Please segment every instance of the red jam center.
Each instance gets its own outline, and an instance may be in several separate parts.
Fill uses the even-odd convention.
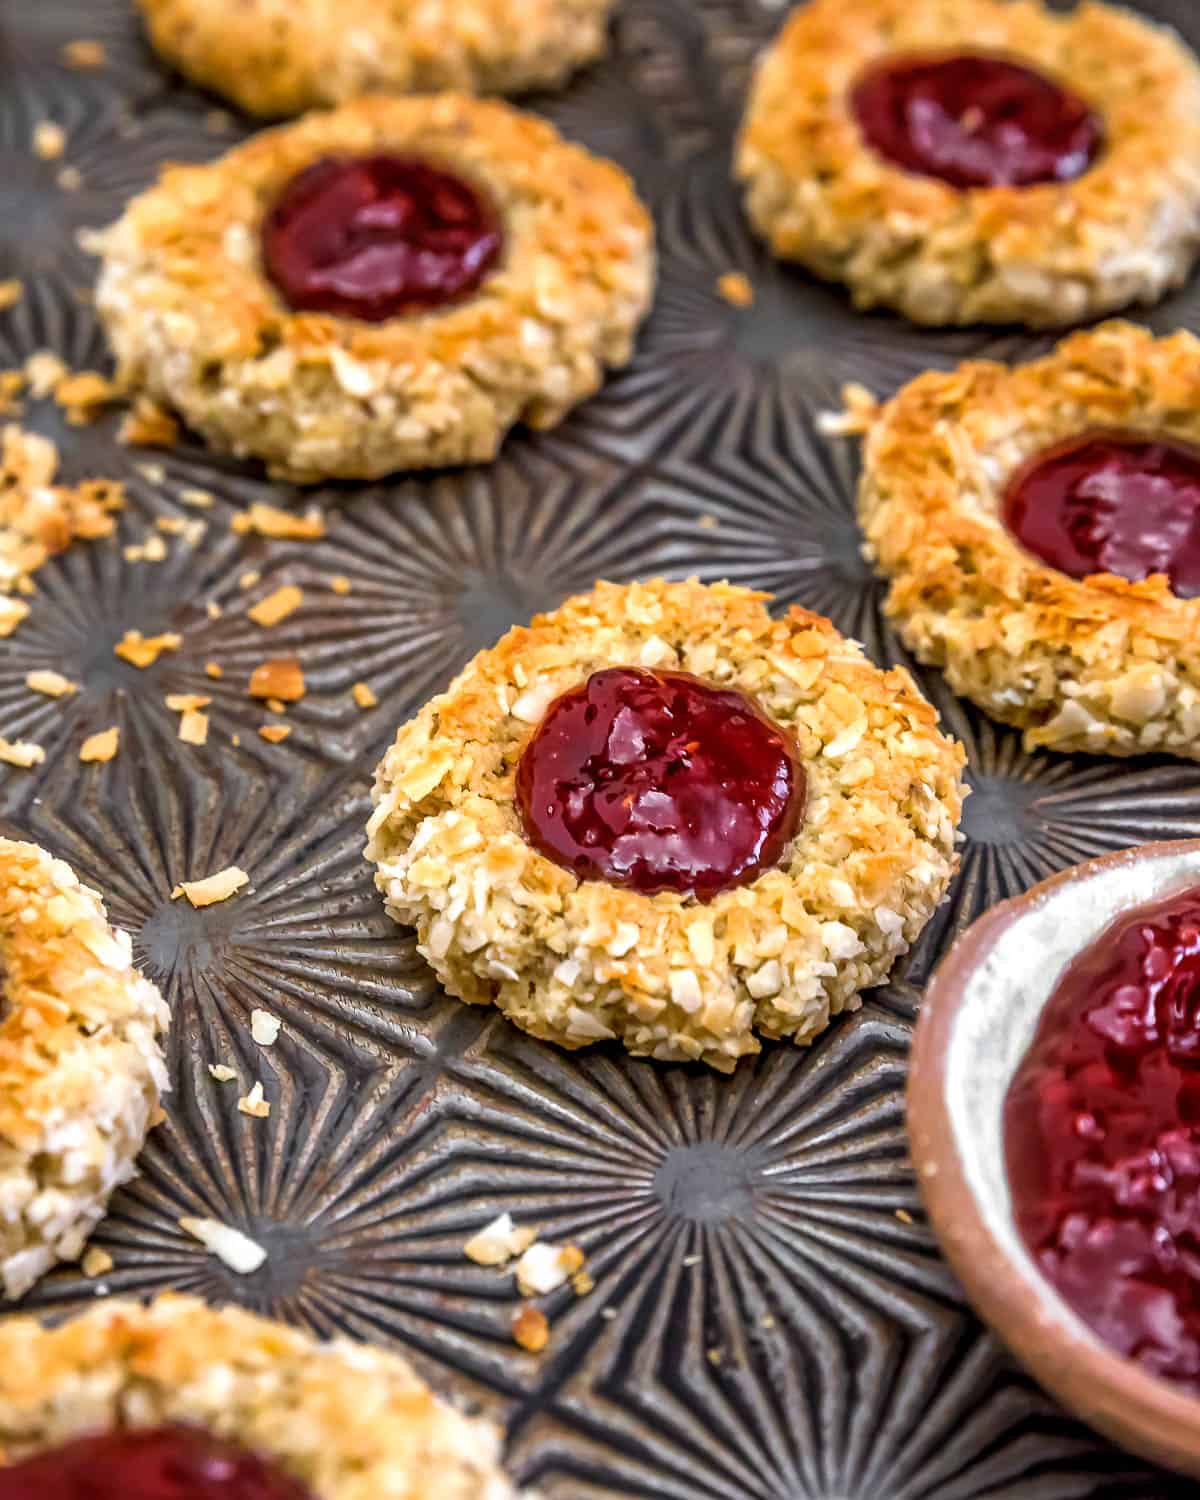
[[[1067,969],[1045,1010],[1031,1048],[1014,1078],[1005,1104],[1006,1153],[1017,1225],[1042,1271],[1072,1307],[1105,1341],[1152,1372],[1200,1393],[1200,889],[1122,917]]]
[[[498,260],[502,239],[498,218],[489,204],[468,184],[444,170],[417,159],[382,154],[356,159],[331,158],[315,163],[291,181],[267,217],[262,235],[265,269],[289,306],[298,311],[320,311],[375,323],[408,312],[440,307],[474,292]]]
[[[1028,67],[991,56],[966,54],[938,59],[903,57],[875,66],[858,81],[851,94],[852,109],[868,142],[880,155],[910,172],[938,178],[958,188],[1017,186],[1070,181],[1088,170],[1103,144],[1103,123],[1084,101]]]
[[[1040,455],[1015,477],[1004,498],[1004,521],[1024,547],[1055,568],[1077,579],[1105,571],[1136,582],[1154,574],[1166,574],[1176,596],[1200,596],[1200,448],[1169,440],[1149,440],[1132,434],[1092,433],[1071,440]]]
[[[79,1439],[0,1470],[0,1500],[312,1500],[305,1487],[248,1451],[191,1426],[168,1426],[142,1430],[121,1430]]]
[[[689,674],[617,668],[594,673],[584,684],[555,700],[523,753],[517,772],[517,792],[527,837],[541,852],[585,879],[599,879],[647,893],[670,890],[707,899],[778,862],[801,821],[806,781],[790,740],[743,693],[713,688]]]

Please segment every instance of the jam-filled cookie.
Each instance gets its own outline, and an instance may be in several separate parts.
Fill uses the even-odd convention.
[[[80,882],[68,866],[33,844],[0,839],[0,1134],[0,1277],[5,1297],[18,1297],[58,1261],[77,1259],[116,1186],[129,1179],[168,1080],[159,1038],[169,1022],[167,1008],[156,988],[133,968],[128,935],[110,928],[100,896]]]
[[[494,1003],[523,1029],[571,1048],[617,1037],[634,1053],[665,1059],[701,1059],[724,1071],[760,1047],[755,1033],[806,1043],[889,971],[935,909],[952,874],[962,758],[903,669],[881,672],[825,619],[799,609],[772,620],[760,594],[732,586],[656,581],[625,586],[601,583],[476,656],[449,687],[400,730],[377,773],[367,853],[392,916],[417,928],[420,948],[448,990],[471,1003]]]
[[[1045,358],[1011,368],[994,362],[971,362],[950,373],[927,373],[903,388],[884,408],[867,436],[859,501],[861,522],[879,568],[891,581],[887,606],[908,646],[923,660],[943,667],[952,687],[1000,720],[1023,727],[1028,745],[1123,755],[1161,750],[1200,760],[1200,341],[1183,331],[1163,340],[1127,323],[1113,323],[1070,336]]]
[[[498,1466],[498,1434],[486,1423],[468,1419],[433,1394],[399,1355],[341,1340],[330,1343],[236,1309],[213,1310],[193,1297],[163,1296],[149,1306],[112,1300],[52,1329],[25,1317],[0,1324],[0,1500],[25,1500],[37,1494],[60,1500],[515,1500],[515,1492]]]
[[[607,23],[611,0],[371,0],[138,0],[151,40],[163,57],[195,82],[224,95],[254,114],[277,116],[300,113],[311,107],[336,104],[372,92],[416,93],[450,89],[473,93],[507,94],[561,86],[577,68],[601,56],[607,45]]]
[[[514,422],[550,427],[631,356],[634,333],[651,300],[654,275],[653,229],[648,215],[621,169],[563,141],[548,123],[497,102],[447,96],[364,100],[267,132],[208,166],[169,167],[102,238],[104,261],[96,297],[125,379],[178,410],[214,447],[265,460],[274,474],[299,481],[379,477],[394,471],[489,460]]]
[[[777,255],[848,286],[859,306],[887,305],[924,324],[1020,322],[1033,326],[1065,325],[1137,302],[1152,303],[1187,276],[1200,246],[1200,65],[1169,30],[1097,2],[1058,13],[1033,0],[812,0],[796,10],[759,66],[736,159],[750,217]]]

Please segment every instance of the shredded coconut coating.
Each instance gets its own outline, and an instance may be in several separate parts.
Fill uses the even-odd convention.
[[[952,688],[997,719],[1024,728],[1026,745],[1118,755],[1164,751],[1200,760],[1200,598],[1179,599],[1161,574],[1136,584],[1106,572],[1077,581],[1026,552],[1003,524],[1000,504],[1009,480],[1025,462],[1056,442],[1095,428],[1117,428],[1200,443],[1200,341],[1185,331],[1157,341],[1147,330],[1114,321],[1063,340],[1047,357],[1014,368],[988,361],[966,363],[950,373],[926,373],[900,390],[868,433],[859,498],[860,518],[879,569],[892,580],[886,605],[907,645],[924,661],[942,667]]]
[[[1200,67],[1172,32],[1123,10],[1090,2],[1058,14],[1031,0],[812,0],[796,9],[759,67],[738,146],[735,173],[745,184],[748,215],[777,255],[850,287],[858,306],[887,305],[922,324],[1022,323],[1032,326],[1063,326],[1137,303],[1153,303],[1185,279],[1200,245]],[[1107,142],[1095,165],[1073,182],[960,190],[939,180],[906,172],[870,149],[851,110],[849,93],[862,72],[888,56],[991,52],[1026,63],[1083,97],[1104,118]]]
[[[632,355],[634,333],[651,300],[654,277],[653,227],[628,178],[618,167],[564,141],[548,123],[499,103],[448,95],[402,99],[370,98],[264,133],[210,165],[169,167],[106,234],[97,301],[125,380],[174,407],[216,448],[263,459],[277,476],[303,482],[332,477],[373,479],[394,471],[490,460],[514,422],[551,427]],[[259,242],[262,219],[292,177],[324,156],[382,151],[417,154],[479,185],[500,214],[505,234],[504,259],[471,298],[438,310],[372,324],[334,315],[291,312],[261,271]]]
[[[962,748],[939,733],[934,712],[902,668],[883,673],[825,619],[796,608],[774,621],[763,604],[770,596],[727,585],[654,581],[623,586],[603,582],[476,656],[449,687],[400,730],[377,772],[367,854],[392,917],[417,928],[420,948],[449,992],[473,1003],[493,1003],[523,1029],[570,1048],[619,1037],[632,1052],[661,1059],[700,1059],[725,1072],[760,1047],[757,1033],[808,1043],[839,1013],[857,1005],[859,991],[882,980],[937,907],[954,868],[954,835],[961,808]],[[577,877],[536,850],[523,836],[513,788],[517,761],[551,701],[600,669],[620,665],[688,671],[719,687],[742,689],[794,739],[807,777],[807,813],[782,865],[705,903],[667,890],[651,895]]]
[[[516,1493],[498,1467],[499,1434],[486,1422],[468,1419],[432,1393],[400,1356],[342,1339],[330,1343],[234,1308],[212,1309],[197,1299],[165,1294],[148,1306],[113,1299],[50,1330],[29,1318],[11,1318],[0,1325],[0,1440],[6,1460],[18,1460],[97,1430],[194,1424],[271,1459],[321,1500],[515,1500]]]
[[[471,93],[506,94],[561,87],[577,68],[601,56],[607,48],[607,19],[613,0],[364,0],[138,0],[151,40],[162,56],[195,82],[224,95],[249,112],[269,116],[294,115],[314,106],[333,105],[371,92],[416,93],[451,89]]]
[[[169,1086],[159,1038],[168,1025],[169,1012],[157,989],[132,967],[129,936],[109,928],[100,895],[82,884],[66,864],[32,844],[0,839],[0,952],[5,1004],[0,1025],[0,1273],[6,1298],[18,1297],[58,1261],[77,1259],[116,1186],[130,1178],[161,1094]]]

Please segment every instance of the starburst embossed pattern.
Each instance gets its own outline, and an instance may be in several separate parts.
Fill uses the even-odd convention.
[[[111,1291],[140,1295],[175,1286],[406,1349],[436,1385],[505,1422],[512,1471],[552,1500],[1170,1500],[1193,1490],[1118,1454],[1055,1408],[1008,1360],[970,1314],[925,1225],[905,1151],[905,1061],[923,984],[946,943],[979,911],[1073,861],[1147,838],[1200,835],[1200,787],[1194,767],[1036,754],[953,698],[935,672],[917,675],[970,755],[961,875],[904,971],[805,1051],[771,1045],[729,1077],[632,1060],[607,1047],[567,1055],[439,993],[407,934],[385,918],[361,854],[372,767],[399,722],[503,630],[601,576],[727,576],[828,614],[883,664],[903,661],[854,527],[855,444],[822,437],[818,419],[848,378],[884,393],[918,370],[980,352],[1019,357],[1040,346],[1011,332],[928,333],[853,312],[841,292],[771,262],[742,219],[727,167],[752,60],[783,12],[760,0],[623,0],[614,23],[614,55],[557,96],[536,101],[567,133],[624,162],[656,211],[662,288],[633,364],[551,434],[514,433],[494,466],[301,493],[183,439],[171,450],[130,449],[117,440],[119,412],[75,428],[51,400],[29,400],[21,420],[59,445],[67,480],[107,475],[127,490],[115,537],[77,544],[40,570],[28,620],[0,646],[0,734],[42,744],[47,759],[31,772],[0,766],[0,831],[41,841],[98,886],[174,1009],[168,1113],[96,1236],[115,1263],[99,1282],[61,1267],[29,1295],[29,1307],[52,1315]],[[107,369],[104,340],[87,303],[93,267],[77,232],[103,224],[167,160],[207,158],[250,128],[163,70],[142,42],[130,0],[0,0],[0,279],[21,278],[24,298],[0,313],[0,368],[49,348],[75,369]],[[553,1331],[540,1356],[512,1342],[513,1276],[468,1261],[464,1241],[501,1211],[585,1250],[595,1290],[560,1289],[542,1301]],[[269,1253],[260,1270],[238,1277],[178,1226],[190,1214],[240,1227]],[[325,518],[319,540],[243,536],[232,522],[253,501]],[[267,659],[297,658],[305,695],[275,708],[248,695],[250,673]],[[176,884],[237,864],[250,883],[229,901],[200,910],[170,895]],[[128,630],[180,639],[143,668],[113,654]],[[206,696],[207,743],[182,742],[174,694]],[[300,589],[299,607],[275,626],[258,625],[249,610],[285,585]],[[1195,283],[1150,316],[1157,328],[1200,321]],[[79,762],[84,738],[117,725],[121,748],[107,765]],[[1146,8],[1200,38],[1191,0],[1157,0]],[[52,669],[80,686],[62,699],[31,692],[27,675]],[[736,306],[716,284],[731,270],[748,277],[755,300]],[[63,127],[62,155],[38,155],[34,132],[46,120]],[[282,1023],[272,1046],[251,1037],[255,1009]],[[271,1110],[263,1119],[237,1108],[256,1082]],[[73,68],[65,46],[97,42]]]

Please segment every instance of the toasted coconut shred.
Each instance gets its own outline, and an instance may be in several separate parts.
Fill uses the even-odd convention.
[[[128,1180],[168,1082],[160,1041],[170,1016],[157,988],[133,969],[129,937],[109,927],[100,895],[81,884],[69,866],[32,844],[0,839],[0,948],[7,1008],[0,1026],[0,1273],[5,1297],[18,1298],[57,1262],[78,1259],[114,1188]]]
[[[197,1299],[164,1295],[148,1306],[112,1299],[50,1330],[31,1318],[13,1318],[0,1325],[0,1443],[8,1460],[20,1460],[98,1429],[188,1423],[220,1434],[266,1457],[321,1500],[406,1500],[435,1495],[441,1500],[515,1500],[516,1493],[499,1466],[500,1434],[489,1424],[466,1417],[434,1395],[400,1355],[341,1339],[329,1343],[234,1308],[212,1309]]]

